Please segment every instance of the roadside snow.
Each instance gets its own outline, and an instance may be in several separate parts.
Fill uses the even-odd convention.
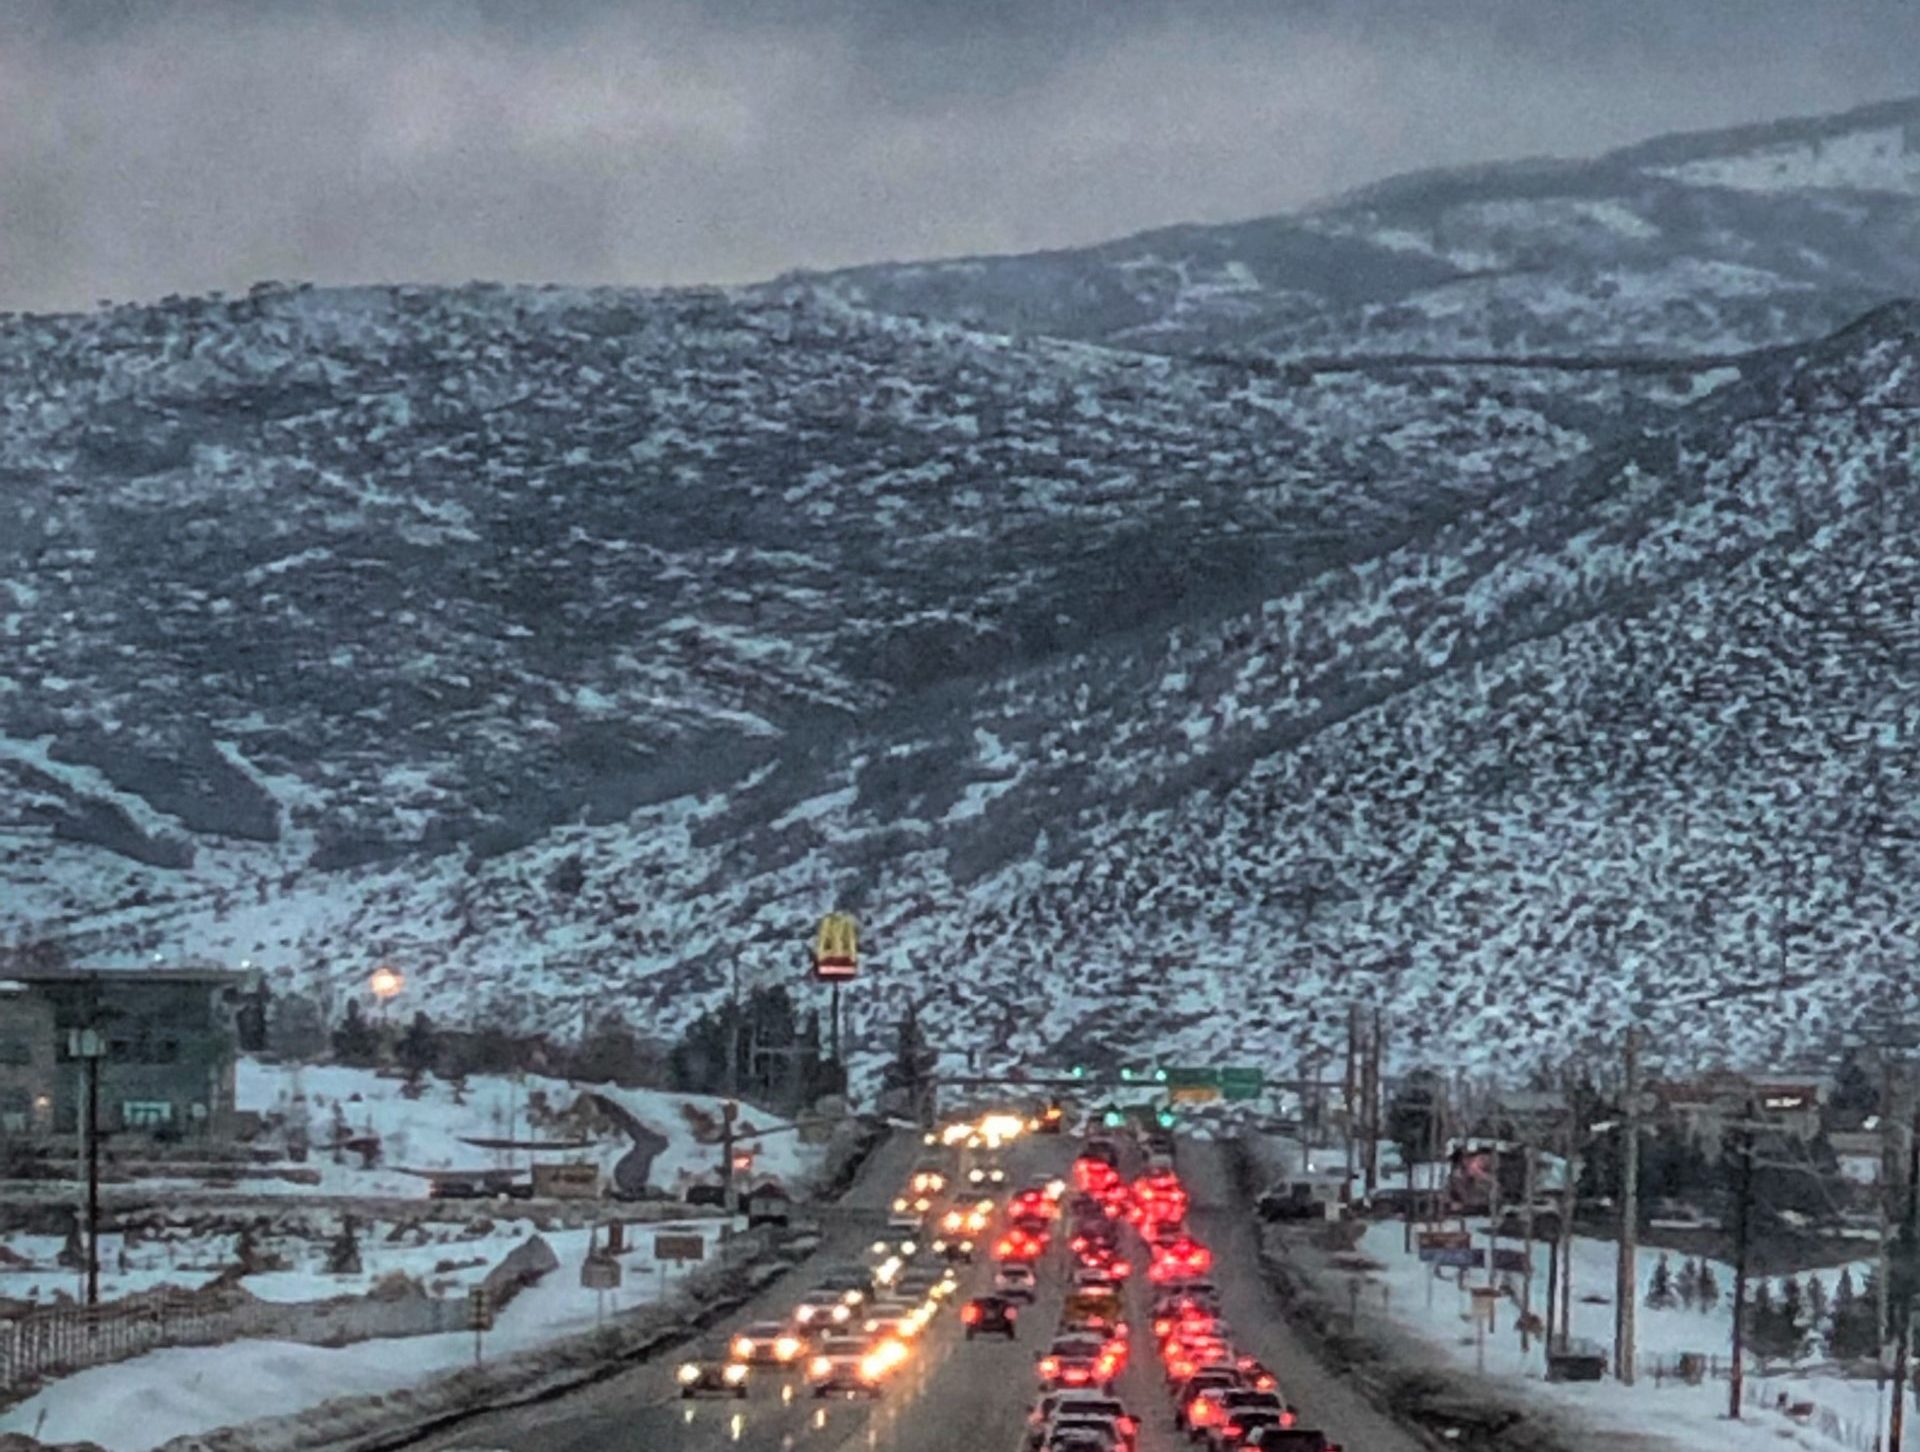
[[[472,1364],[475,1338],[468,1332],[377,1340],[332,1349],[278,1341],[243,1341],[220,1346],[170,1349],[70,1376],[0,1414],[0,1432],[34,1433],[44,1439],[94,1441],[113,1452],[144,1452],[172,1438],[272,1416],[295,1414],[342,1395],[373,1395],[409,1387],[436,1373]],[[605,1295],[580,1288],[580,1272],[591,1231],[552,1232],[545,1237],[562,1264],[508,1305],[482,1343],[487,1358],[540,1345],[593,1327],[604,1313],[609,1316],[660,1300],[683,1272],[669,1271],[650,1257],[655,1230],[700,1232],[714,1241],[718,1227],[712,1221],[650,1227],[629,1242],[623,1288]]]
[[[1359,1247],[1385,1269],[1369,1273],[1363,1306],[1433,1346],[1458,1367],[1524,1385],[1529,1398],[1576,1411],[1594,1428],[1685,1443],[1691,1452],[1748,1452],[1786,1442],[1819,1452],[1866,1445],[1874,1435],[1877,1400],[1873,1385],[1811,1370],[1790,1375],[1748,1370],[1749,1405],[1739,1423],[1727,1419],[1728,1382],[1713,1378],[1696,1387],[1655,1376],[1652,1361],[1692,1351],[1726,1364],[1730,1348],[1732,1267],[1713,1263],[1721,1299],[1709,1311],[1647,1308],[1645,1297],[1661,1253],[1643,1249],[1638,1260],[1638,1380],[1631,1388],[1611,1379],[1596,1383],[1547,1383],[1541,1342],[1536,1336],[1529,1351],[1521,1350],[1513,1301],[1501,1302],[1498,1324],[1479,1343],[1470,1314],[1470,1299],[1449,1270],[1442,1278],[1403,1250],[1403,1229],[1398,1221],[1370,1226]],[[1572,1336],[1611,1348],[1616,1247],[1612,1242],[1581,1237],[1574,1240]],[[1838,1437],[1822,1434],[1818,1419],[1806,1426],[1778,1414],[1770,1405],[1780,1391],[1830,1413]],[[1535,1310],[1543,1310],[1547,1258],[1544,1244],[1534,1254]],[[1470,1221],[1478,1245],[1486,1245],[1486,1222]],[[1836,1267],[1821,1273],[1830,1291],[1841,1270]],[[1867,1266],[1851,1267],[1856,1287],[1864,1283]],[[1684,1257],[1671,1255],[1668,1270],[1677,1275]],[[1469,1284],[1485,1284],[1485,1272],[1469,1273]],[[1522,1242],[1503,1238],[1501,1247],[1520,1251]],[[1581,1300],[1588,1294],[1606,1298],[1600,1305]]]

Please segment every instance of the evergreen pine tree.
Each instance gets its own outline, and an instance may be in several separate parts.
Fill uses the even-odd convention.
[[[1646,1308],[1660,1310],[1672,1308],[1676,1301],[1676,1294],[1667,1256],[1663,1253],[1658,1260],[1651,1277],[1645,1299]]]
[[[372,1026],[367,1020],[357,999],[349,999],[343,1019],[332,1033],[332,1046],[335,1059],[345,1065],[366,1066],[375,1062],[378,1052],[378,1039]]]
[[[1856,1293],[1850,1271],[1844,1268],[1833,1294],[1830,1322],[1826,1338],[1826,1348],[1829,1356],[1842,1362],[1873,1357],[1879,1349],[1878,1306],[1878,1287],[1874,1277],[1869,1274],[1864,1292]]]
[[[1693,1309],[1698,1298],[1700,1269],[1698,1263],[1689,1257],[1683,1264],[1676,1281],[1676,1291],[1681,1305],[1688,1310]]]
[[[1750,1293],[1745,1310],[1744,1338],[1747,1345],[1754,1353],[1762,1358],[1774,1356],[1777,1343],[1779,1315],[1770,1283],[1763,1278],[1756,1281]]]
[[[417,1011],[397,1045],[395,1057],[411,1081],[416,1083],[433,1068],[438,1058],[439,1048],[438,1036],[428,1015],[423,1011]]]
[[[1797,1356],[1805,1336],[1806,1322],[1804,1294],[1797,1276],[1789,1275],[1783,1285],[1778,1310],[1776,1332],[1780,1355]]]
[[[1829,1297],[1825,1286],[1818,1274],[1810,1277],[1806,1285],[1806,1328],[1809,1334],[1818,1334],[1822,1329],[1829,1314]]]
[[[329,1275],[358,1275],[362,1269],[361,1255],[354,1216],[348,1215],[343,1217],[341,1230],[329,1247],[326,1258],[326,1270]]]
[[[1703,1313],[1711,1311],[1718,1303],[1720,1291],[1710,1263],[1703,1260],[1700,1265],[1700,1270],[1697,1289],[1697,1308]]]

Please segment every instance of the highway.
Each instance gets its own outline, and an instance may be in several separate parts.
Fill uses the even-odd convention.
[[[680,1400],[673,1376],[678,1357],[672,1353],[547,1403],[480,1416],[411,1446],[409,1452],[497,1449],[504,1452],[690,1452],[732,1447],[744,1452],[1013,1452],[1023,1446],[1026,1414],[1034,1399],[1033,1361],[1055,1324],[1063,1293],[1058,1257],[1043,1262],[1041,1297],[1021,1319],[1021,1339],[965,1341],[953,1309],[944,1310],[920,1340],[915,1356],[878,1401],[813,1399],[794,1378],[762,1373],[745,1400]],[[1320,1370],[1279,1317],[1258,1275],[1253,1222],[1235,1199],[1220,1146],[1183,1140],[1176,1161],[1194,1197],[1193,1229],[1215,1249],[1215,1277],[1240,1343],[1274,1369],[1306,1425],[1318,1425],[1352,1452],[1423,1452],[1411,1437],[1375,1411],[1344,1383]],[[714,1340],[751,1320],[780,1318],[826,1266],[860,1260],[875,1233],[873,1220],[899,1192],[921,1150],[912,1136],[896,1136],[872,1156],[809,1263],[714,1330]],[[1191,1446],[1174,1430],[1145,1318],[1146,1290],[1136,1277],[1127,1297],[1136,1348],[1117,1390],[1143,1424],[1139,1452],[1174,1452]],[[1067,1172],[1078,1142],[1074,1137],[1030,1137],[1011,1147],[1004,1158],[1012,1180]],[[964,1295],[986,1288],[992,1270],[984,1256],[963,1282]]]

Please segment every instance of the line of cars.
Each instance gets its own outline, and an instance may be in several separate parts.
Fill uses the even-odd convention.
[[[1131,1354],[1131,1334],[1122,1296],[1133,1266],[1122,1248],[1122,1206],[1112,1198],[1093,1192],[1092,1184],[1118,1174],[1119,1149],[1110,1139],[1089,1139],[1075,1162],[1071,1186],[1063,1184],[1049,1211],[1024,1190],[1009,1203],[1009,1247],[1036,1262],[1047,1249],[1056,1223],[1061,1227],[1059,1260],[1065,1279],[1060,1319],[1051,1342],[1036,1360],[1038,1395],[1027,1417],[1027,1452],[1135,1452],[1141,1423],[1114,1392]]]
[[[686,1399],[714,1395],[745,1399],[751,1382],[762,1375],[795,1377],[814,1396],[848,1395],[879,1398],[889,1380],[910,1361],[922,1333],[957,1289],[956,1258],[937,1253],[928,1226],[947,1186],[945,1170],[931,1160],[916,1166],[881,1237],[871,1245],[869,1262],[833,1267],[797,1299],[786,1318],[751,1322],[722,1344],[700,1348],[675,1368],[680,1395]],[[993,1201],[972,1198],[953,1207],[961,1225],[985,1224]]]

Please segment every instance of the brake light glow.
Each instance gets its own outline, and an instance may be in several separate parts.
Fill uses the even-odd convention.
[[[1058,1359],[1051,1356],[1042,1357],[1039,1363],[1039,1373],[1043,1379],[1052,1379],[1058,1374],[1060,1367]]]
[[[962,1319],[964,1324],[970,1325],[975,1324],[980,1320],[981,1312],[979,1307],[974,1304],[967,1304],[962,1311]]]

